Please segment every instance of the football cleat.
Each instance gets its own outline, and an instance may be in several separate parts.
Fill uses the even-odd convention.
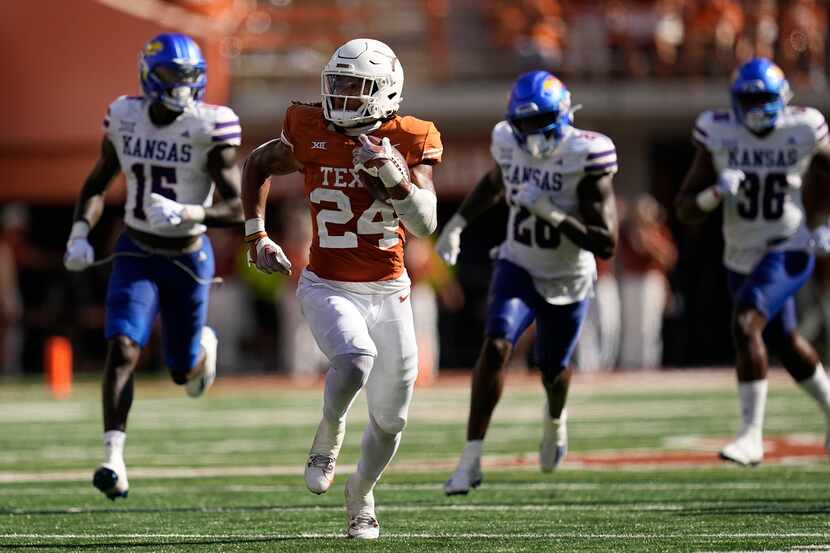
[[[482,483],[483,479],[480,463],[480,459],[476,459],[473,463],[468,465],[462,461],[444,484],[443,489],[447,496],[458,495],[467,495],[471,488],[477,488]]]
[[[316,494],[323,494],[329,489],[335,477],[336,460],[343,442],[345,434],[345,422],[333,425],[323,418],[319,424],[310,450],[304,473],[305,481],[309,490]]]
[[[763,445],[760,432],[747,432],[740,435],[732,442],[726,445],[719,453],[719,457],[723,460],[735,463],[742,466],[754,466],[760,464],[763,458]]]
[[[563,409],[559,419],[554,420],[550,416],[547,403],[544,408],[543,421],[543,436],[540,446],[539,460],[542,472],[551,472],[557,468],[566,456],[568,447],[567,436],[567,410]]]
[[[351,490],[357,475],[353,474],[348,480],[345,487],[345,497],[348,523],[347,532],[347,538],[364,539],[377,539],[379,536],[379,524],[375,515],[373,492],[363,495],[356,493]]]
[[[216,376],[216,364],[218,340],[214,331],[209,326],[203,326],[201,335],[200,344],[205,352],[205,358],[202,364],[202,370],[196,374],[190,375],[185,386],[186,392],[189,397],[196,398],[201,396],[210,388],[214,381]]]
[[[118,497],[126,498],[128,494],[129,484],[127,479],[126,468],[123,461],[113,461],[103,463],[95,470],[92,483],[99,491],[105,494],[107,498],[114,500]]]
[[[321,455],[312,454],[308,458],[304,473],[304,476],[307,488],[312,492],[319,495],[325,493],[330,488],[335,476],[335,472],[336,460],[332,457]]]

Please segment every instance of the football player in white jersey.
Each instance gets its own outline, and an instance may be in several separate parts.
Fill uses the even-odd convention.
[[[183,34],[160,34],[148,42],[140,54],[139,67],[143,96],[118,98],[108,107],[100,157],[84,184],[77,203],[64,261],[67,270],[80,271],[94,264],[94,251],[86,237],[101,217],[106,189],[120,170],[125,174],[127,185],[125,216],[126,229],[117,243],[107,295],[106,334],[108,348],[102,392],[105,456],[94,474],[93,485],[111,499],[127,496],[128,482],[123,453],[127,419],[133,396],[133,373],[141,351],[148,341],[157,313],[161,313],[164,360],[175,383],[185,386],[188,396],[199,397],[214,382],[217,338],[205,323],[209,289],[214,270],[213,251],[205,232],[207,226],[224,226],[242,223],[240,176],[234,160],[242,136],[238,118],[230,108],[200,103],[206,83],[205,62],[197,43]],[[223,200],[213,205],[214,184]]]
[[[595,254],[606,259],[613,255],[617,240],[617,219],[612,180],[618,166],[615,148],[608,136],[573,128],[570,93],[556,77],[545,71],[536,71],[520,76],[512,89],[505,121],[498,123],[493,130],[491,152],[497,165],[483,177],[444,228],[435,247],[446,262],[454,265],[460,252],[460,235],[467,224],[504,198],[510,207],[506,240],[499,249],[490,287],[485,339],[473,373],[471,401],[466,444],[457,468],[443,487],[448,495],[465,494],[482,481],[480,463],[482,444],[494,409],[502,394],[507,364],[516,341],[535,318],[537,337],[535,346],[547,399],[543,414],[543,436],[540,448],[541,469],[549,473],[561,463],[567,450],[566,397],[572,373],[569,363],[585,316],[596,275]]]
[[[825,224],[811,232],[807,226],[809,217],[801,198],[808,173],[826,179],[830,170],[830,145],[827,122],[816,109],[787,106],[792,94],[782,71],[767,58],[755,58],[738,67],[731,87],[732,109],[706,111],[697,118],[692,136],[699,149],[675,202],[679,219],[690,224],[699,221],[723,204],[724,263],[728,274],[728,285],[734,301],[733,330],[742,424],[735,440],[721,449],[720,458],[743,465],[756,465],[763,459],[762,428],[767,393],[768,347],[776,352],[789,373],[809,395],[815,399],[830,422],[830,383],[813,347],[797,332],[794,296],[812,274],[815,253],[828,253],[830,230]]]

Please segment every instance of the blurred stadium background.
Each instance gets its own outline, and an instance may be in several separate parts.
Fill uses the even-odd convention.
[[[113,97],[138,91],[135,59],[140,46],[154,33],[172,29],[190,33],[199,39],[209,60],[208,101],[230,104],[242,116],[244,152],[280,133],[282,114],[291,100],[318,100],[320,68],[335,47],[349,38],[364,35],[387,41],[401,57],[407,75],[403,111],[436,121],[446,144],[445,161],[437,173],[441,220],[445,220],[489,166],[489,131],[504,111],[510,83],[519,72],[544,67],[562,76],[583,108],[576,116],[577,124],[609,134],[617,144],[622,166],[615,185],[623,202],[649,192],[666,209],[668,226],[679,251],[678,263],[667,273],[670,291],[663,316],[663,351],[658,366],[731,365],[728,301],[720,261],[718,220],[697,229],[681,229],[671,213],[671,202],[693,153],[688,134],[695,116],[703,109],[728,104],[727,79],[737,62],[753,54],[774,56],[795,86],[796,102],[827,110],[827,5],[817,0],[480,0],[44,0],[6,3],[0,27],[6,54],[1,63],[11,83],[0,90],[8,132],[0,139],[0,201],[3,205],[0,238],[0,371],[11,374],[41,371],[44,340],[55,334],[71,338],[77,372],[96,371],[105,352],[101,332],[107,267],[69,276],[60,263],[71,220],[71,205],[98,152],[102,114]],[[215,232],[219,269],[227,284],[214,295],[225,352],[224,371],[302,372],[279,343],[289,341],[279,328],[293,325],[297,313],[279,300],[290,295],[291,282],[265,281],[243,267],[239,232]],[[497,210],[467,230],[458,271],[447,274],[425,253],[416,257],[410,270],[438,290],[441,368],[468,368],[477,356],[489,276],[487,251],[502,237],[504,212]],[[301,256],[305,225],[296,177],[273,186],[269,226]],[[826,356],[826,313],[821,309],[826,268],[820,267],[814,286],[804,292],[807,332]],[[92,235],[99,259],[108,252],[119,227],[123,186],[115,185],[111,194],[111,210]],[[619,278],[631,267],[618,258],[614,267]],[[157,366],[152,348],[145,371]]]
[[[208,101],[230,104],[242,116],[244,152],[279,134],[282,114],[291,100],[318,100],[320,68],[335,47],[352,36],[370,36],[388,42],[402,59],[406,73],[404,111],[436,122],[447,146],[445,160],[437,174],[441,218],[445,220],[489,165],[488,132],[503,113],[512,78],[526,70],[543,67],[561,75],[584,108],[577,113],[577,124],[609,134],[617,144],[622,166],[615,185],[623,201],[649,192],[666,208],[668,224],[679,251],[678,264],[667,274],[671,291],[664,315],[662,367],[731,364],[728,305],[720,259],[718,221],[697,229],[681,229],[671,214],[671,201],[693,152],[688,136],[695,115],[706,108],[728,104],[727,80],[736,63],[755,53],[776,57],[796,89],[796,102],[826,109],[830,104],[826,91],[827,5],[816,0],[515,0],[43,0],[36,2],[9,2],[0,29],[7,54],[1,62],[13,85],[1,88],[7,132],[0,141],[2,275],[0,296],[4,373],[40,372],[44,340],[53,334],[71,337],[78,372],[99,368],[105,343],[100,339],[107,266],[78,276],[65,274],[60,262],[76,194],[98,151],[102,113],[115,96],[137,92],[136,55],[141,45],[154,33],[170,28],[194,34],[209,58]],[[292,372],[292,360],[280,355],[279,325],[292,317],[278,306],[291,283],[264,282],[241,267],[239,234],[230,231],[216,233],[220,273],[229,285],[216,293],[216,302],[248,306],[237,310],[238,326],[226,332],[224,370]],[[504,212],[495,211],[467,231],[457,277],[464,295],[440,291],[452,277],[426,263],[423,277],[439,289],[440,367],[470,367],[477,355],[489,275],[487,252],[502,236]],[[272,190],[271,227],[284,241],[303,243],[291,230],[304,227],[298,211],[299,179],[283,179]],[[119,226],[123,186],[113,186],[109,214],[92,235],[99,259],[108,251]],[[804,292],[812,309],[807,333],[822,349],[826,316],[821,309],[823,267],[813,288]],[[616,262],[618,277],[626,269]]]

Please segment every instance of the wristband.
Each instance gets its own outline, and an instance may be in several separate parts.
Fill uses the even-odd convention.
[[[706,212],[714,210],[720,203],[722,199],[720,191],[716,186],[712,186],[697,194],[695,201],[696,205],[702,210]]]
[[[245,235],[248,236],[260,232],[265,232],[265,228],[264,219],[261,217],[256,217],[245,220]]]
[[[69,237],[69,241],[77,239],[86,239],[90,231],[90,226],[88,222],[84,220],[77,220],[73,225]]]

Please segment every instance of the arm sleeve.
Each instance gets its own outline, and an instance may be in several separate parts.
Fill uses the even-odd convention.
[[[239,117],[233,110],[224,106],[220,106],[217,111],[213,127],[210,131],[210,140],[213,145],[219,145],[223,144],[233,146],[239,146],[241,143],[241,129]]]

